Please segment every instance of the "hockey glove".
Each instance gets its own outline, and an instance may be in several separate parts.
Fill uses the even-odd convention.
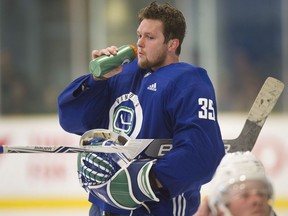
[[[115,174],[117,170],[117,166],[123,166],[128,163],[128,159],[126,158],[124,154],[120,154],[112,153],[114,154],[100,153],[78,153],[78,174],[80,183],[85,190],[88,190],[87,186],[98,185],[106,182]],[[117,136],[108,130],[102,129],[97,129],[89,131],[82,136],[80,140],[80,146],[88,146],[86,145],[95,146],[105,146],[116,145],[115,141]],[[122,157],[122,159],[119,158]]]
[[[145,201],[159,201],[152,189],[150,184],[149,175],[151,168],[155,161],[156,160],[135,160],[128,162],[124,154],[88,153],[81,153],[78,157],[78,169],[79,179],[82,186],[84,188],[107,203],[118,208],[123,209],[132,210],[137,208],[144,204]],[[94,138],[90,140],[90,144],[93,145],[115,145],[112,141],[108,141],[102,138]]]

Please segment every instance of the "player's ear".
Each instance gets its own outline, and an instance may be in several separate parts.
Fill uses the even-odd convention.
[[[179,43],[179,39],[172,39],[168,41],[168,47],[169,51],[173,51],[176,52],[177,47],[178,49]]]

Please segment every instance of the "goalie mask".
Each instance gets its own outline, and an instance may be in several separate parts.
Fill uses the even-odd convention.
[[[273,198],[273,191],[272,186],[265,173],[265,170],[263,165],[251,152],[247,151],[248,152],[242,152],[228,153],[224,156],[217,169],[212,181],[212,185],[211,192],[208,198],[208,203],[213,215],[217,215],[217,207],[224,212],[225,216],[232,215],[226,206],[229,202],[234,197],[242,193],[246,190],[253,190],[259,194],[264,195],[271,199]]]

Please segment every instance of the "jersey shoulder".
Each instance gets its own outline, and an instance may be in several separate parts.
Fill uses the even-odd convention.
[[[212,86],[212,85],[211,81],[207,72],[204,68],[190,64],[181,62],[177,63],[166,66],[159,70],[160,73],[157,75],[164,77],[168,82],[172,82],[177,85],[187,86],[200,85],[200,84],[205,85]]]

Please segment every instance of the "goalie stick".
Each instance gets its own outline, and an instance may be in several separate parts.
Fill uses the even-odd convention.
[[[240,134],[237,138],[230,140],[223,140],[225,147],[225,152],[246,151],[251,151],[253,148],[259,135],[262,128],[268,116],[274,107],[284,88],[284,84],[280,81],[272,77],[268,77],[263,85],[254,102],[249,112],[246,120],[242,130]]]
[[[169,151],[172,149],[172,139],[130,139],[126,140],[126,138],[120,136],[117,138],[119,143],[126,143],[122,146],[85,146],[84,142],[82,147],[58,146],[17,146],[0,146],[0,154],[7,153],[68,153],[91,152],[116,153],[124,153],[129,159],[133,159],[145,150],[145,154],[150,157],[161,158]],[[254,102],[250,110],[240,135],[235,139],[224,139],[225,150],[226,152],[245,151],[251,151],[255,144],[261,130],[268,116],[274,107],[284,88],[284,84],[280,81],[272,77],[268,77],[263,85]],[[93,138],[93,136],[99,136],[99,129],[96,134],[94,129],[82,135],[80,142]],[[112,137],[107,137],[108,134],[102,133],[103,138],[109,139]]]

